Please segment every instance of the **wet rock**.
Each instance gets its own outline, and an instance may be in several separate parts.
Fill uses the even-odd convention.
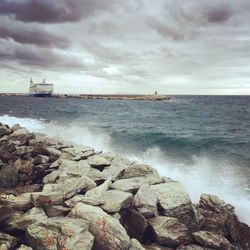
[[[13,248],[18,244],[18,240],[14,237],[10,235],[3,233],[0,232],[0,249],[3,250],[15,249]]]
[[[19,175],[18,171],[14,165],[8,165],[1,169],[0,172],[0,187],[6,188],[10,188],[14,187],[18,184],[19,180]]]
[[[190,211],[191,209],[191,200],[187,192],[182,185],[178,182],[168,182],[170,183],[165,183],[154,185],[152,185],[150,189],[157,194],[158,200],[158,202],[160,206],[162,211],[160,212],[164,215],[169,216],[176,216]]]
[[[131,239],[131,245],[129,249],[130,250],[145,250],[145,249],[137,239]]]
[[[48,217],[63,217],[67,215],[71,210],[70,208],[65,207],[61,205],[53,205],[55,206],[45,207],[45,210]]]
[[[94,238],[95,236],[93,249],[112,250],[124,250],[129,248],[130,244],[130,240],[125,229],[121,225],[117,219],[113,218],[101,209],[101,208],[83,204],[84,203],[78,203],[72,210],[69,215],[70,217],[79,218],[83,219],[89,222],[89,231],[93,234]]]
[[[16,124],[14,124],[11,128],[11,129],[13,132],[22,128],[21,127],[18,123]]]
[[[189,243],[192,241],[188,230],[186,226],[178,221],[176,218],[160,216],[156,217],[148,220],[157,243],[165,245],[171,247],[177,246],[183,244]]]
[[[122,224],[126,229],[128,233],[131,238],[135,238],[141,242],[144,240],[145,233],[148,225],[146,219],[137,211],[131,208],[127,209],[124,209],[122,212]]]
[[[161,179],[156,177],[146,176],[148,177],[137,177],[126,179],[120,179],[115,181],[111,186],[114,189],[120,190],[126,192],[130,192],[134,193],[144,184],[156,184],[161,182]]]
[[[69,250],[82,249],[91,250],[92,248],[94,239],[91,233],[88,232],[88,223],[84,220],[65,217],[65,218],[62,217],[58,218],[51,218],[40,222],[34,223],[28,226],[26,234],[28,243],[35,249],[65,249]]]
[[[158,215],[157,205],[158,199],[156,193],[150,189],[150,185],[146,184],[145,184],[141,186],[135,195],[132,203],[135,208],[146,218],[153,217]]]
[[[21,230],[23,231],[24,230],[31,224],[38,221],[43,221],[48,218],[47,217],[43,209],[34,207],[26,212],[27,213],[12,213],[7,220],[4,221],[6,228],[6,230],[11,231]]]
[[[123,208],[126,208],[130,206],[133,196],[131,193],[129,193],[117,190],[110,190],[104,193],[103,192],[102,199],[104,200],[104,204],[100,207],[104,210],[109,213],[113,213],[118,212]]]
[[[219,249],[223,250],[223,249],[227,250],[232,249],[230,244],[228,240],[224,237],[221,235],[215,234],[211,232],[207,231],[199,231],[192,234],[193,238],[200,244],[205,247],[210,247],[214,249]]]

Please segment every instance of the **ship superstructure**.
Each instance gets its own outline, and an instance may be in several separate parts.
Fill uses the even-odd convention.
[[[43,79],[42,83],[34,83],[31,78],[30,83],[29,94],[30,96],[41,97],[47,97],[51,96],[53,92],[54,86],[55,85],[46,83],[45,79]]]

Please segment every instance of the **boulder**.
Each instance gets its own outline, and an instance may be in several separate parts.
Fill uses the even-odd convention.
[[[12,131],[15,131],[21,129],[21,126],[17,123],[18,124],[14,124],[11,128]]]
[[[5,250],[14,249],[17,244],[18,244],[18,240],[14,237],[10,235],[3,233],[0,232],[0,248],[1,250]]]
[[[60,150],[53,147],[47,147],[45,150],[45,151],[47,154],[48,155],[53,157],[56,158],[60,157],[60,156],[62,153]]]
[[[112,181],[114,181],[118,179],[120,179],[121,176],[123,172],[128,166],[123,164],[115,165],[113,165],[113,164],[109,166],[104,168],[105,169],[101,172],[104,179],[112,179]]]
[[[16,150],[15,145],[13,142],[6,140],[7,141],[3,140],[5,141],[1,141],[0,146],[0,159],[3,161],[7,161],[12,159],[15,158],[16,154]]]
[[[130,209],[124,209],[121,214],[122,216],[121,220],[122,224],[125,228],[131,238],[135,238],[141,242],[143,242],[146,230],[148,225],[146,220],[142,215],[142,214],[132,208],[128,208]]]
[[[91,150],[91,151],[82,152],[72,158],[73,162],[74,161],[84,160],[91,156],[95,155],[96,154],[95,152]]]
[[[71,211],[69,215],[70,217],[83,219],[89,222],[89,231],[93,234],[94,238],[94,244],[93,249],[96,250],[102,249],[103,250],[124,250],[130,248],[130,239],[127,234],[125,229],[121,225],[118,220],[112,217],[102,210],[101,208],[83,204],[84,203],[78,203]]]
[[[42,164],[48,163],[49,161],[49,157],[44,155],[38,155],[34,158],[33,159],[33,164],[37,165]]]
[[[60,193],[63,195],[63,199],[68,199],[79,193],[85,192],[92,188],[96,187],[96,183],[89,178],[85,176],[79,177],[71,177],[65,176],[59,178],[56,183],[52,184],[48,184],[44,185],[43,192],[55,192]]]
[[[109,213],[113,213],[118,212],[123,208],[126,208],[130,206],[133,196],[131,193],[129,193],[117,190],[110,190],[108,191],[103,193],[102,198],[104,200],[104,204],[102,205],[101,206],[102,209]]]
[[[26,212],[27,213],[12,213],[7,220],[4,221],[6,228],[6,230],[11,231],[21,230],[25,230],[27,227],[29,225],[35,222],[39,221],[43,221],[48,218],[47,217],[43,209],[34,207]]]
[[[147,250],[173,250],[175,249],[171,248],[160,245],[153,243],[149,245],[146,245],[145,248]]]
[[[129,249],[130,250],[145,250],[145,249],[137,239],[131,239],[131,245]]]
[[[10,208],[12,208],[18,211],[24,211],[24,212],[28,210],[32,207],[31,198],[31,194],[29,193],[26,193],[16,196],[9,194],[11,195],[0,195],[0,199],[1,203],[3,202]]]
[[[61,191],[41,191],[43,192],[39,192],[33,193],[31,194],[31,198],[32,204],[36,207],[50,206],[60,204],[63,202],[64,195],[63,194]]]
[[[209,247],[215,249],[228,250],[232,249],[230,243],[224,236],[212,233],[213,232],[205,231],[199,231],[192,234],[192,235],[196,242],[197,242],[203,246],[205,247]]]
[[[21,246],[16,249],[19,250],[34,250],[32,248],[27,246],[23,244]]]
[[[128,166],[124,171],[121,177],[121,179],[126,179],[136,177],[142,177],[153,176],[157,178],[161,178],[160,177],[157,171],[148,165],[137,164],[133,164],[133,165]]]
[[[89,157],[87,160],[88,164],[92,167],[96,168],[100,170],[104,170],[103,169],[111,164],[108,160],[103,157],[102,157],[98,155],[96,155]]]
[[[35,138],[35,134],[34,133],[30,133],[27,129],[23,128],[21,128],[15,131],[11,134],[9,136],[9,140],[15,141],[19,141],[21,144],[22,145],[27,144],[29,140],[30,140]]]
[[[76,195],[71,198],[65,201],[65,203],[69,208],[73,208],[78,202],[80,202],[94,206],[98,206],[104,204],[103,198],[101,197],[96,198],[94,197],[88,197],[84,195]]]
[[[32,248],[37,249],[65,249],[69,250],[82,249],[91,250],[93,245],[94,238],[92,234],[88,230],[88,223],[84,220],[65,217],[56,217],[54,218],[50,218],[44,221],[37,222],[32,224],[27,227],[26,237],[29,244]]]
[[[94,149],[90,147],[86,146],[76,146],[74,147],[62,148],[62,151],[70,154],[73,156],[76,156],[82,153],[89,151],[94,151]]]
[[[104,183],[98,186],[91,189],[85,193],[86,197],[90,197],[95,198],[102,197],[102,196],[108,189],[111,182],[111,180],[106,180]]]
[[[170,217],[158,216],[156,217],[148,220],[150,227],[157,243],[171,247],[180,246],[178,245],[190,243],[192,240],[189,232],[186,226],[178,221],[178,219]]]
[[[45,210],[48,217],[63,217],[67,215],[71,210],[71,208],[68,208],[61,205],[55,205],[53,206],[45,207]]]
[[[209,250],[212,248],[208,248],[193,244],[188,244],[190,245],[182,245],[176,248],[176,250]]]
[[[156,177],[146,176],[148,177],[135,177],[127,179],[120,179],[115,181],[111,186],[114,189],[120,190],[126,192],[130,192],[134,193],[144,184],[156,184],[161,182],[161,179]]]
[[[145,218],[154,217],[158,215],[157,204],[158,200],[157,195],[155,192],[150,189],[150,185],[146,184],[145,184],[141,186],[135,195],[132,203],[133,205]]]
[[[19,180],[19,175],[18,171],[14,165],[8,165],[6,166],[0,170],[0,187],[5,188],[10,188],[14,187],[18,184]]]
[[[157,194],[159,206],[160,206],[162,214],[168,216],[175,216],[188,212],[192,209],[191,206],[191,200],[187,192],[182,185],[178,182],[172,182],[171,180],[171,182],[154,185],[153,184],[150,188],[153,192]]]

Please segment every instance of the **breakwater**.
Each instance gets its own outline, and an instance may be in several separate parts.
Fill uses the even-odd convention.
[[[191,249],[249,249],[250,239],[250,230],[248,226],[237,219],[233,206],[224,202],[214,195],[202,194],[198,204],[192,204],[191,199],[181,183],[166,177],[161,177],[156,170],[149,166],[136,163],[129,160],[118,154],[101,152],[87,146],[77,146],[55,141],[41,134],[35,134],[17,125],[10,127],[0,124],[0,183],[1,189],[0,212],[0,243],[1,249],[120,249],[176,249],[180,250]]]

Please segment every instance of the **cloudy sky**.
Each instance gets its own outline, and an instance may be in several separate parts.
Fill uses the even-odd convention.
[[[250,0],[244,0],[133,0],[0,0],[0,92],[27,92],[30,76],[35,81],[39,81],[43,78],[55,84],[55,93],[133,93],[148,94],[156,90],[162,94],[250,94]]]

